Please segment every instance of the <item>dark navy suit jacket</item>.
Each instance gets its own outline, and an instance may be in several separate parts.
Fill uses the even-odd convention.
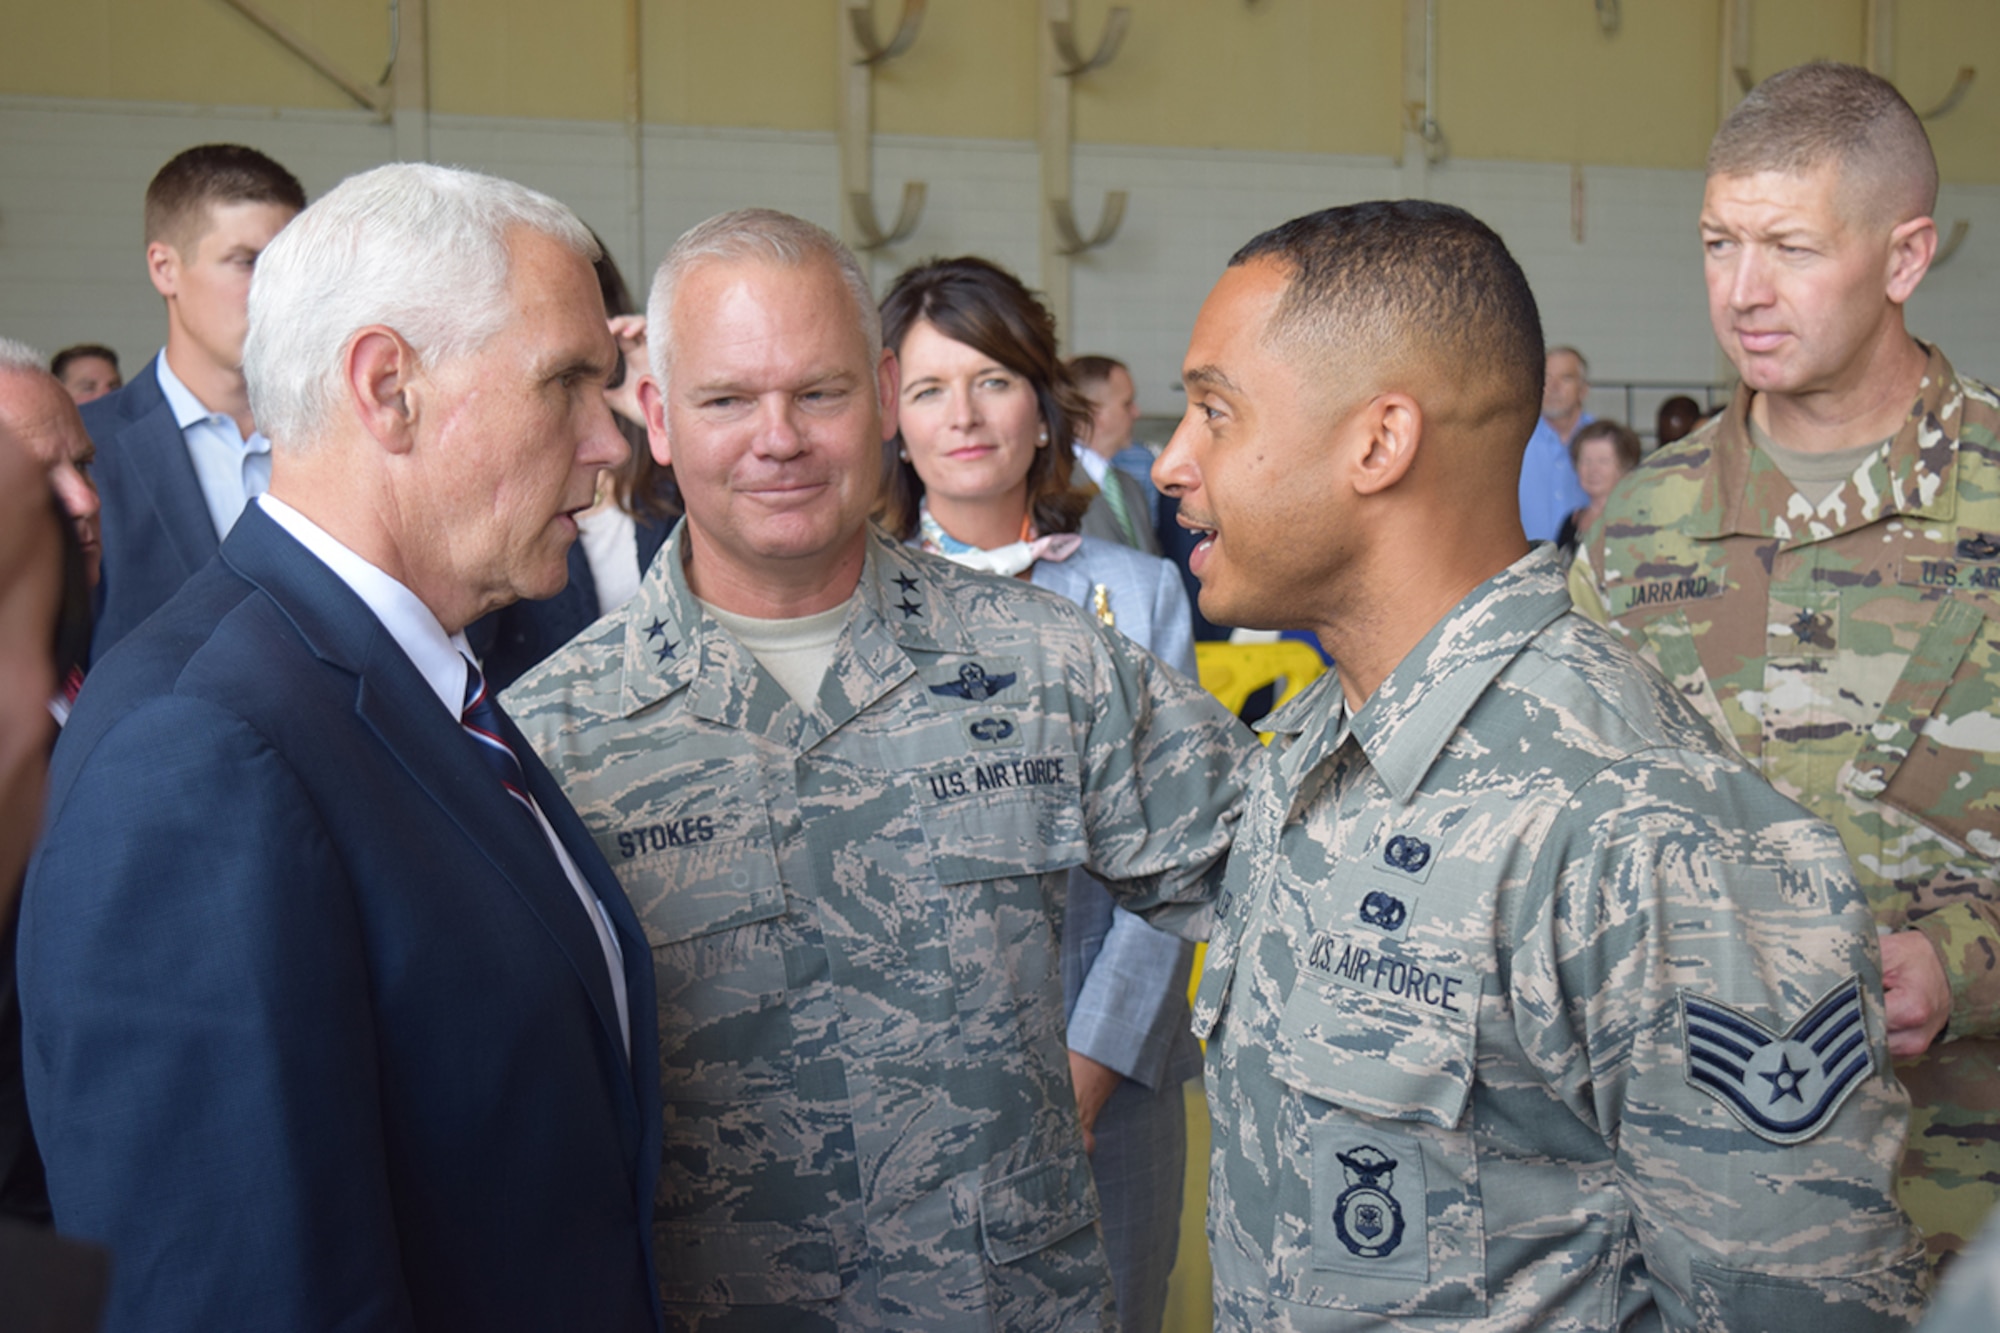
[[[157,380],[157,357],[121,389],[82,407],[82,417],[97,452],[92,474],[101,498],[102,568],[91,654],[93,663],[162,604],[211,559],[218,547],[216,532],[180,428]]]
[[[649,1235],[661,1128],[651,951],[623,893],[558,787],[511,724],[506,729],[536,799],[606,910],[623,950],[633,1057],[628,1063],[604,957],[591,923],[539,827],[508,795],[386,629],[342,582],[259,509],[249,509],[207,567],[93,671],[54,754],[47,831],[24,890],[19,957],[27,1084],[58,1228],[112,1248],[115,1266],[107,1330],[653,1330],[658,1324]]]

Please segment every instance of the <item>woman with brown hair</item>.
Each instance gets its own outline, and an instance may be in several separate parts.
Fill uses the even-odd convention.
[[[1602,514],[1606,501],[1618,482],[1638,464],[1641,458],[1641,444],[1635,432],[1621,423],[1601,419],[1587,424],[1577,432],[1570,444],[1571,458],[1588,503],[1566,517],[1557,537],[1557,545],[1572,559],[1585,530]]]
[[[899,434],[889,447],[882,520],[901,539],[963,564],[1024,579],[1067,598],[1194,678],[1189,606],[1177,571],[1157,557],[1076,533],[1094,491],[1071,485],[1072,442],[1089,431],[1090,411],[1058,355],[1052,317],[1014,276],[983,259],[967,257],[926,263],[899,276],[882,303],[884,345],[895,351],[900,365]],[[1079,869],[1071,873],[1062,952],[1071,1069],[1099,1196],[1122,1328],[1150,1333],[1161,1326],[1178,1234],[1185,1155],[1183,1081],[1199,1070],[1199,1052],[1188,1031],[1185,990],[1192,947],[1115,908],[1105,888]]]

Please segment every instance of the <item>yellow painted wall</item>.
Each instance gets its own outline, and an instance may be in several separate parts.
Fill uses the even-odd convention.
[[[1403,0],[1127,0],[1135,19],[1120,58],[1075,85],[1075,130],[1081,142],[1390,155],[1399,152]],[[1622,0],[1622,31],[1605,37],[1587,0],[1439,0],[1437,115],[1457,156],[1683,168],[1699,166],[1715,117],[1721,0]],[[0,93],[325,109],[352,103],[219,0],[0,0]],[[645,115],[655,123],[832,131],[839,83],[834,57],[842,0],[642,0]],[[454,114],[615,120],[625,108],[624,0],[429,0],[433,109]],[[1039,0],[933,0],[916,47],[877,75],[878,131],[1029,140],[1034,137]],[[1993,0],[1897,0],[1896,79],[1920,110],[1941,99],[1962,63],[1985,67],[1962,108],[1930,126],[1947,181],[2000,182],[2000,5]],[[1860,60],[1866,0],[1751,0],[1753,76],[1816,56]],[[387,0],[258,0],[365,82],[381,73],[388,51]],[[1112,0],[1074,0],[1080,41],[1096,43]],[[902,0],[872,0],[879,29],[894,28]]]

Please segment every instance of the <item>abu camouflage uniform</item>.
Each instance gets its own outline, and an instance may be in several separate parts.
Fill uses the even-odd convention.
[[[1908,1103],[1888,1070],[1872,922],[1832,833],[1756,777],[1654,673],[1570,608],[1554,548],[1542,546],[1468,595],[1351,715],[1332,675],[1268,719],[1274,761],[1252,779],[1197,1000],[1215,1137],[1209,1228],[1219,1329],[1293,1331],[1362,1329],[1871,1329],[1906,1326],[1921,1308],[1923,1247],[1892,1193]]]
[[[1953,992],[1949,1024],[1928,1053],[1896,1066],[1912,1097],[1912,1131],[1900,1196],[1937,1253],[1960,1250],[2000,1198],[2000,894],[1994,875],[2000,844],[2000,410],[1993,389],[1960,376],[1931,348],[1922,384],[1902,430],[1814,510],[1744,428],[1751,395],[1741,388],[1724,417],[1645,461],[1614,493],[1573,568],[1570,585],[1580,610],[1608,624],[1654,663],[1778,789],[1836,826],[1883,927],[1920,929],[1937,947]]]
[[[858,595],[813,709],[803,710],[691,596],[682,566],[683,528],[654,563],[639,594],[515,685],[505,705],[555,773],[627,889],[655,950],[665,1125],[654,1234],[669,1326],[691,1328],[1095,1329],[1110,1326],[1112,1292],[1068,1069],[1058,940],[1069,868],[1083,864],[1154,921],[1204,935],[1255,739],[1197,687],[1059,597],[902,548],[872,531]]]

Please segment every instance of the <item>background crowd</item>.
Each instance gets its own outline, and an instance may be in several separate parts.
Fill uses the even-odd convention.
[[[1989,613],[2000,579],[1999,402],[1903,325],[1936,248],[1936,171],[1920,121],[1890,86],[1850,66],[1812,64],[1762,84],[1717,133],[1699,223],[1714,332],[1740,379],[1726,404],[1672,396],[1641,426],[1591,417],[1585,352],[1547,345],[1527,280],[1496,234],[1461,209],[1407,201],[1328,208],[1247,239],[1193,324],[1172,439],[1144,442],[1132,372],[1109,354],[1063,357],[1050,310],[1007,268],[972,254],[911,266],[876,295],[854,254],[817,226],[763,208],[718,215],[675,242],[639,303],[592,233],[561,202],[494,177],[412,165],[362,172],[314,203],[280,163],[240,144],[190,147],[160,168],[144,199],[146,269],[167,310],[165,346],[126,382],[109,348],[0,346],[6,592],[8,883],[42,830],[0,981],[0,1297],[67,1327],[157,1328],[1163,1327],[1181,1235],[1188,1079],[1204,1072],[1214,1136],[1207,1236],[1221,1327],[1475,1326],[1908,1327],[1993,1206],[2000,652]],[[1330,670],[1253,734],[1199,689],[1196,640],[1310,640]],[[1191,940],[1211,941],[1190,1014]]]

